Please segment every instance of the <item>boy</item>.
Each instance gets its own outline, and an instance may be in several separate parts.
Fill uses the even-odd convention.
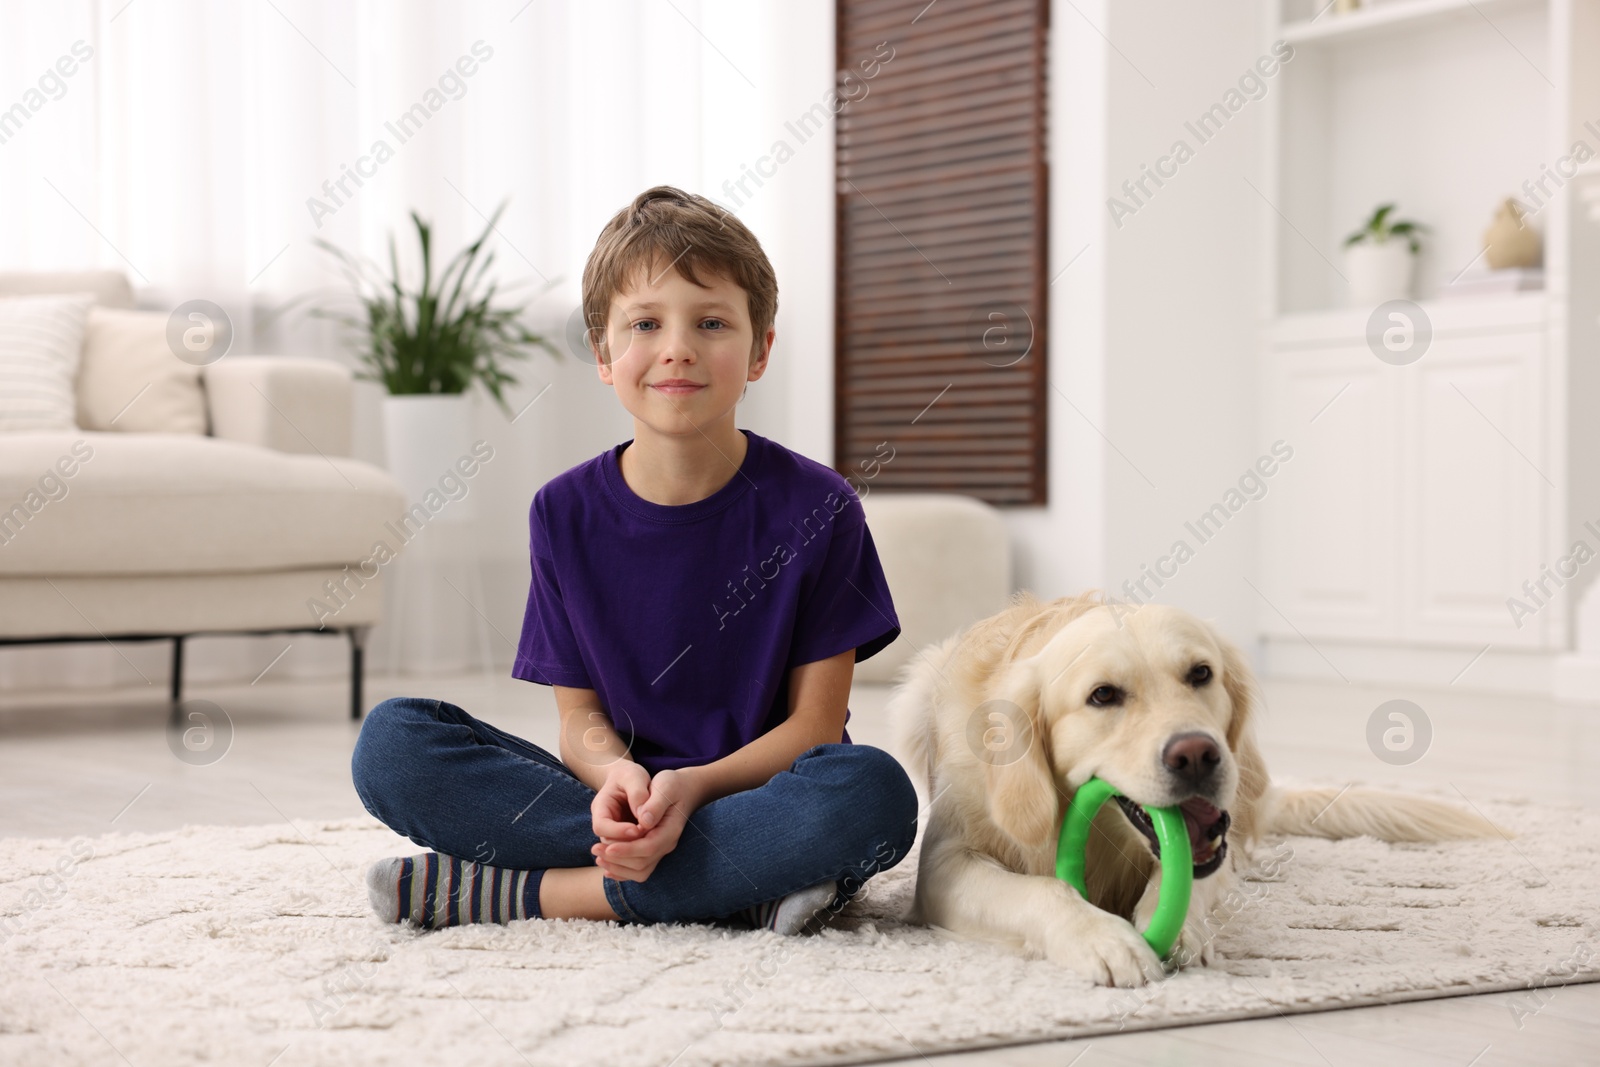
[[[530,512],[531,586],[513,676],[552,686],[561,718],[559,758],[440,701],[404,697],[385,701],[369,713],[352,757],[354,786],[371,814],[434,853],[380,861],[368,871],[369,896],[380,918],[432,926],[538,917],[658,922],[732,920],[796,934],[822,909],[837,910],[872,874],[900,862],[916,836],[916,797],[908,777],[890,754],[850,742],[845,726],[853,663],[886,647],[901,632],[859,500],[838,473],[734,424],[745,385],[764,374],[775,334],[777,280],[753,233],[705,199],[662,185],[644,192],[606,224],[584,270],[583,311],[599,375],[634,418],[634,438],[552,479],[535,494]]]

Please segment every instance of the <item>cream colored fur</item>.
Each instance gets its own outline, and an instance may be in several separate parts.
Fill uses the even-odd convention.
[[[1009,607],[913,657],[889,706],[902,754],[926,785],[928,798],[913,917],[960,935],[1009,943],[1028,956],[1050,958],[1107,985],[1136,985],[1163,974],[1162,965],[1137,931],[1148,920],[1158,898],[1160,870],[1146,842],[1115,804],[1107,804],[1096,818],[1086,860],[1088,902],[1054,875],[1059,826],[1073,791],[1096,775],[1139,804],[1165,806],[1191,796],[1165,771],[1160,756],[1167,739],[1180,732],[1207,732],[1223,752],[1210,800],[1231,813],[1228,855],[1219,871],[1194,883],[1189,918],[1174,957],[1183,963],[1212,961],[1212,944],[1204,920],[1237,883],[1236,862],[1244,848],[1266,834],[1298,834],[1337,838],[1366,834],[1388,841],[1428,841],[1493,835],[1497,829],[1480,817],[1435,801],[1366,789],[1285,791],[1272,788],[1251,727],[1260,699],[1244,655],[1206,622],[1169,605],[1133,607],[1106,603],[1095,593],[1043,603],[1026,591],[1014,595]],[[1118,708],[1091,706],[1087,695],[1103,684],[1117,686],[1128,695]],[[1209,684],[1189,685],[1189,670],[1199,662],[1212,668]]]

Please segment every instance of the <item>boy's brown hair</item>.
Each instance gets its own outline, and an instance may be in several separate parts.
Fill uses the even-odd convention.
[[[582,280],[582,308],[586,340],[592,338],[604,361],[610,361],[605,339],[611,301],[640,271],[649,270],[654,260],[669,263],[689,282],[705,287],[702,275],[724,275],[745,290],[754,337],[752,360],[775,319],[778,293],[775,272],[754,234],[736,218],[706,198],[664,185],[645,190],[605,225],[587,261]]]

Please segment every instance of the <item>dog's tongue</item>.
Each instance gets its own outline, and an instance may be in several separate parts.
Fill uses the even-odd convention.
[[[1222,814],[1221,810],[1198,796],[1182,802],[1180,806],[1189,836],[1194,862],[1198,864],[1208,861],[1211,857],[1213,850],[1206,832],[1216,825]]]

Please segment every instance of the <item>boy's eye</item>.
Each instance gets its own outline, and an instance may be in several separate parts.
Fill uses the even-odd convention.
[[[658,324],[651,320],[638,320],[631,325],[633,329],[640,332],[651,332]],[[718,331],[726,328],[726,323],[719,319],[710,318],[700,321],[701,328],[710,327]]]

